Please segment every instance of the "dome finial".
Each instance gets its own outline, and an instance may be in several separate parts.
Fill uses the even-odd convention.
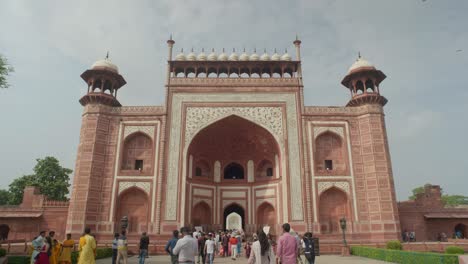
[[[296,32],[296,40],[299,40],[298,35]]]
[[[214,52],[214,48],[212,48],[212,52]]]
[[[264,48],[264,53],[266,53],[266,48]]]
[[[108,50],[105,58],[105,59],[109,59],[109,52]]]
[[[361,54],[359,50],[358,53],[358,59],[361,59]]]
[[[181,48],[181,53],[183,53],[183,48]]]
[[[202,48],[202,52],[204,52],[204,48]]]
[[[192,53],[194,50],[192,46],[191,51]]]
[[[275,47],[274,52],[277,53],[277,49]]]
[[[233,52],[235,52],[235,48],[233,48]]]

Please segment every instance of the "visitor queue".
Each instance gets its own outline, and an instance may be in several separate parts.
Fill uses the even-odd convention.
[[[173,236],[166,244],[165,250],[169,255],[171,264],[181,263],[194,264],[213,264],[215,256],[224,258],[229,257],[233,260],[237,260],[240,257],[244,256],[248,264],[275,264],[279,263],[284,264],[315,264],[315,244],[312,233],[307,231],[301,239],[298,233],[292,231],[289,224],[285,223],[282,227],[283,234],[279,237],[277,244],[269,232],[269,228],[263,228],[259,230],[247,239],[242,230],[231,230],[205,233],[199,230],[192,230],[187,227],[182,227],[180,231],[176,230],[173,231]],[[301,252],[305,257],[305,263],[301,257]],[[242,246],[244,240],[244,248]]]

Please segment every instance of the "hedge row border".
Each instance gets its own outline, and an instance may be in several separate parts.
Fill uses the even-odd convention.
[[[368,247],[358,246],[351,246],[351,254],[354,255],[373,259],[396,263],[405,264],[459,264],[458,255],[450,254],[443,254],[428,252],[418,252],[412,251],[394,250]]]

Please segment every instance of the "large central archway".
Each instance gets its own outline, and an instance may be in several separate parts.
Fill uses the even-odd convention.
[[[212,206],[213,224],[214,228],[226,228],[226,219],[229,214],[236,213],[241,219],[243,229],[247,224],[253,228],[257,223],[256,212],[254,208],[249,208],[255,204],[254,199],[263,199],[261,196],[246,195],[252,192],[256,185],[263,185],[267,182],[272,183],[266,188],[276,188],[274,184],[278,184],[281,180],[281,153],[279,145],[275,138],[268,130],[256,123],[235,115],[231,115],[209,125],[198,132],[188,146],[185,168],[187,187],[185,194],[187,198],[185,202],[187,215],[184,220],[189,223],[193,222],[193,214],[188,212],[193,209],[194,201],[205,201]],[[238,207],[223,208],[223,205],[236,203]],[[262,192],[276,195],[278,192],[270,190]],[[251,218],[245,216],[253,213]],[[238,219],[234,214],[232,220]],[[269,199],[276,199],[275,197],[269,196]]]

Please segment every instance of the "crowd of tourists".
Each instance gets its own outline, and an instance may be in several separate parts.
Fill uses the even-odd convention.
[[[246,237],[242,230],[231,230],[205,233],[199,230],[192,230],[187,227],[182,227],[179,234],[178,230],[173,231],[173,236],[167,243],[165,249],[169,256],[172,264],[179,263],[196,264],[213,264],[215,258],[218,257],[224,258],[229,257],[234,261],[241,257],[245,258],[249,264],[274,264],[278,263],[285,264],[311,264],[315,263],[315,246],[312,233],[308,232],[301,238],[298,233],[292,231],[289,224],[286,223],[282,225],[283,233],[276,242],[266,227],[259,230],[250,237]],[[302,262],[301,253],[305,255],[306,262]]]
[[[71,234],[66,234],[66,239],[60,242],[55,237],[55,231],[50,231],[46,237],[46,231],[41,231],[37,237],[33,239],[31,245],[32,249],[31,258],[31,264],[72,264],[72,253],[75,249],[75,241],[71,238]],[[95,263],[94,260],[96,252],[96,242],[94,238],[90,233],[90,229],[88,227],[80,238],[79,243],[79,264],[89,264]]]

